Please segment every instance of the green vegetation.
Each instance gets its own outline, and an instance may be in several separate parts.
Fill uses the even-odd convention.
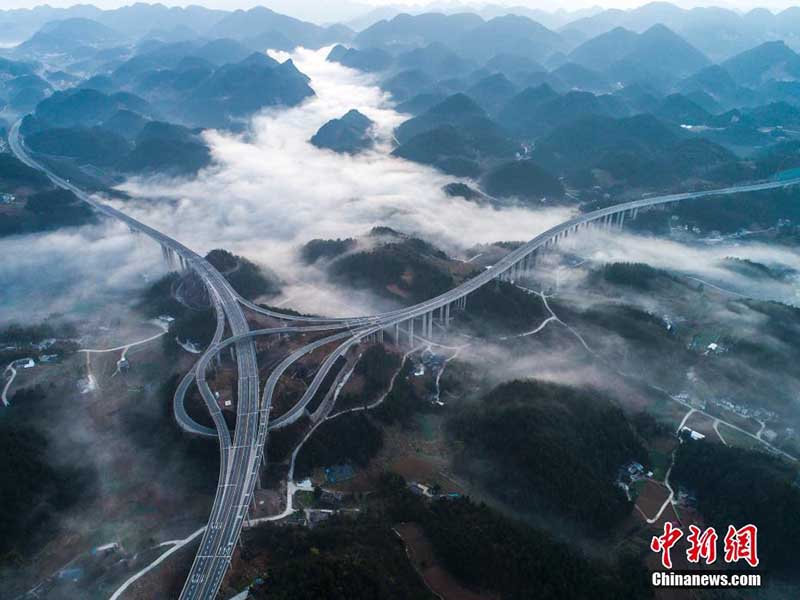
[[[564,188],[559,180],[529,159],[505,163],[495,168],[486,175],[483,186],[488,194],[499,197],[514,197],[529,202],[539,201],[545,198],[552,201],[561,199],[564,195]]]
[[[128,154],[130,148],[128,143],[122,136],[99,127],[90,128],[58,128],[46,129],[33,133],[26,137],[26,142],[32,150],[39,153],[57,156],[68,156],[76,159],[79,164],[90,163],[99,166],[107,166],[112,165]]]
[[[381,491],[387,505],[385,510],[394,522],[415,521],[422,526],[443,566],[464,584],[473,588],[497,591],[505,598],[513,600],[531,598],[531,590],[536,590],[536,597],[545,599],[580,598],[614,599],[623,598],[649,598],[652,594],[648,576],[639,558],[623,554],[615,563],[613,554],[609,555],[608,562],[587,559],[578,551],[564,543],[554,540],[551,534],[531,527],[502,515],[483,504],[477,505],[468,498],[438,500],[429,504],[409,493],[402,478],[390,475],[385,477]]]
[[[666,231],[667,221],[670,214],[676,216],[679,224],[697,227],[706,232],[716,230],[725,234],[734,233],[742,229],[759,229],[776,225],[779,219],[788,219],[794,223],[800,222],[800,206],[797,188],[771,190],[753,193],[745,193],[721,197],[705,199],[701,202],[685,202],[677,204],[669,213],[647,213],[640,215],[639,220],[644,216],[649,218],[636,225],[640,227],[647,227],[655,231]]]
[[[429,592],[411,566],[403,544],[391,528],[398,522],[413,522],[419,524],[432,545],[438,562],[466,587],[499,593],[503,599],[516,600],[529,599],[534,589],[538,598],[553,600],[567,598],[595,598],[601,600],[652,598],[648,576],[639,557],[627,554],[602,560],[586,558],[581,552],[543,532],[504,516],[483,504],[477,505],[467,498],[427,501],[410,493],[401,477],[387,474],[360,514],[349,518],[335,516],[311,529],[291,528],[270,525],[252,530],[246,534],[242,558],[246,561],[261,560],[265,555],[268,567],[262,573],[263,582],[251,589],[255,598],[382,598],[415,600],[429,598]]]
[[[247,259],[221,249],[215,249],[207,254],[206,259],[218,270],[223,274],[237,292],[246,298],[251,300],[260,296],[277,294],[280,290],[278,283],[275,278]]]
[[[342,153],[356,154],[371,147],[374,143],[368,132],[373,124],[371,120],[357,110],[351,110],[341,118],[332,120],[323,125],[320,129],[310,140],[314,146],[331,150]]]
[[[470,294],[467,304],[467,314],[474,326],[488,332],[493,330],[512,331],[518,332],[526,327],[538,324],[549,315],[540,297],[520,289],[510,282],[498,281],[494,284],[486,285]]]
[[[409,427],[413,425],[417,414],[430,408],[427,398],[422,397],[410,380],[414,368],[413,361],[407,361],[395,380],[394,386],[381,405],[372,411],[376,418],[387,424],[399,423],[404,427]]]
[[[468,185],[461,183],[454,182],[445,185],[443,188],[444,193],[448,196],[453,197],[459,197],[468,200],[477,200],[481,198],[479,193]]]
[[[60,322],[46,321],[41,323],[32,325],[24,325],[13,323],[6,325],[0,332],[0,342],[20,344],[18,343],[27,344],[36,342],[51,338],[68,338],[77,336],[77,329],[74,324],[67,322]]]
[[[532,511],[541,506],[572,516],[594,531],[607,531],[625,517],[632,508],[614,482],[619,468],[631,460],[647,463],[647,453],[620,408],[609,398],[594,390],[530,380],[502,384],[486,395],[477,406],[468,407],[452,419],[450,427],[456,437],[465,442],[466,448],[460,462],[464,469],[484,480],[498,495],[518,509]]]
[[[190,341],[203,347],[208,346],[213,338],[214,333],[216,329],[216,315],[213,309],[209,308],[200,310],[186,310],[180,315],[176,317],[174,321],[170,323],[168,335],[165,336],[165,342],[168,346],[166,347],[175,349],[175,339],[183,341]]]
[[[52,527],[56,516],[81,501],[89,500],[94,492],[94,474],[84,468],[55,464],[48,454],[49,446],[47,438],[31,426],[15,422],[16,414],[7,414],[5,419],[0,419],[0,452],[4,458],[0,463],[0,498],[4,507],[0,514],[0,562],[15,562],[27,557],[34,551],[39,534],[47,527]],[[7,407],[6,412],[13,410]]]
[[[343,415],[322,424],[306,442],[297,457],[295,467],[296,477],[302,478],[310,475],[315,468],[348,463],[363,467],[380,451],[383,441],[381,430],[373,424],[369,417],[362,411]]]
[[[60,227],[77,226],[93,222],[97,219],[90,207],[81,201],[70,191],[59,189],[38,192],[28,197],[24,209],[16,214],[0,214],[0,235],[8,235],[56,229]]]
[[[352,238],[331,240],[315,239],[310,241],[303,246],[301,250],[301,258],[307,264],[312,264],[321,259],[330,260],[354,249],[356,245],[356,241]]]
[[[163,315],[172,316],[182,314],[186,309],[185,305],[176,300],[174,296],[175,290],[181,279],[181,275],[176,272],[170,272],[145,289],[139,302],[139,306],[148,318],[154,318]]]
[[[444,565],[459,579],[472,586],[501,591],[503,599],[530,599],[531,590],[537,590],[536,597],[546,599],[579,598],[608,599],[650,597],[651,592],[646,571],[635,558],[625,557],[618,565],[592,562],[573,549],[555,540],[545,532],[532,529],[501,516],[484,505],[475,505],[469,499],[438,500],[430,506],[430,516],[425,520],[424,527]]]
[[[722,266],[731,271],[756,279],[769,279],[779,281],[785,281],[789,275],[794,274],[793,270],[786,268],[774,268],[755,261],[733,257],[726,257],[722,262]]]
[[[444,292],[453,286],[453,278],[437,261],[447,261],[446,255],[428,243],[416,238],[408,238],[401,236],[397,239],[392,231],[392,240],[369,251],[357,252],[343,256],[332,263],[328,271],[335,281],[359,288],[365,288],[394,299],[401,297],[407,302],[418,302]],[[373,236],[382,234],[373,232]]]
[[[264,583],[254,587],[250,594],[256,599],[285,600],[325,598],[331,600],[372,600],[378,598],[389,600],[414,599],[424,600],[433,598],[409,562],[402,544],[387,523],[368,518],[346,519],[334,517],[312,529],[272,526],[255,529],[248,534],[243,557],[247,560],[266,553],[269,565],[263,576]]]
[[[751,523],[759,528],[758,541],[760,558],[765,569],[781,572],[787,576],[797,579],[795,543],[800,535],[800,489],[794,482],[797,477],[797,470],[780,459],[760,452],[745,450],[708,442],[685,440],[678,450],[671,477],[672,481],[693,491],[696,495],[700,512],[723,536],[729,524],[739,527]]]
[[[400,365],[400,357],[396,354],[387,352],[383,345],[373,345],[368,348],[361,358],[355,369],[355,374],[364,377],[364,385],[362,393],[366,401],[374,401],[377,395],[388,387],[391,378]]]
[[[36,170],[29,167],[11,155],[4,153],[0,153],[0,192],[8,193],[13,192],[18,188],[25,187],[37,190],[49,187],[50,183],[46,176]]]
[[[616,285],[620,285],[630,287],[642,291],[651,291],[659,279],[666,278],[672,281],[676,280],[669,273],[663,270],[655,268],[643,263],[611,263],[603,266],[600,270],[593,273],[594,276],[601,278],[607,282]]]
[[[213,308],[191,308],[176,299],[175,292],[179,284],[184,283],[188,289],[193,284],[200,285],[196,277],[192,275],[183,276],[178,273],[172,272],[164,276],[146,289],[139,300],[138,307],[146,316],[153,318],[163,315],[171,316],[174,320],[169,325],[169,333],[163,337],[164,348],[168,355],[174,355],[178,350],[176,339],[185,342],[190,341],[201,346],[206,346],[212,341],[216,326],[216,315]]]

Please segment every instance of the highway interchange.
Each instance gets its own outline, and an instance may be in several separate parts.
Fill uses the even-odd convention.
[[[20,161],[46,174],[56,186],[70,191],[101,213],[125,223],[131,230],[144,234],[160,244],[170,263],[177,255],[182,266],[195,272],[203,281],[217,316],[217,325],[212,341],[197,363],[181,381],[174,395],[174,413],[180,427],[191,434],[218,438],[220,449],[220,473],[215,498],[204,534],[181,594],[180,599],[214,599],[219,591],[250,507],[262,462],[266,462],[265,452],[268,430],[288,426],[307,414],[307,409],[338,360],[365,339],[373,337],[382,340],[384,331],[393,333],[395,342],[401,344],[404,336],[411,346],[416,338],[431,339],[435,322],[441,330],[447,328],[451,320],[451,310],[465,309],[468,294],[497,279],[515,280],[534,267],[539,256],[564,238],[590,227],[622,227],[627,218],[635,218],[640,210],[687,200],[780,188],[800,183],[800,178],[781,181],[765,181],[743,186],[653,197],[620,204],[576,216],[538,235],[471,279],[441,295],[416,305],[376,315],[345,318],[331,318],[287,315],[258,306],[241,297],[209,262],[177,241],[95,198],[54,173],[29,155],[20,136],[20,121],[9,130],[9,147]],[[270,411],[279,380],[290,366],[316,349],[337,343],[321,364],[300,400],[286,412],[271,420]],[[233,440],[215,396],[206,380],[208,367],[221,351],[233,347],[238,371],[238,404]],[[320,332],[326,335],[296,349],[272,370],[260,396],[260,381],[254,341],[258,336]],[[184,404],[186,393],[193,383],[197,385],[214,423],[214,429],[199,424],[187,414]],[[243,309],[278,319],[284,326],[252,331]],[[333,406],[332,400],[320,406],[313,416],[316,422],[327,417]]]

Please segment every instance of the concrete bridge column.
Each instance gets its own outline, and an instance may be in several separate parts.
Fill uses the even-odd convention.
[[[384,330],[381,329],[378,333],[378,341],[382,344],[384,341]]]
[[[445,328],[449,327],[450,317],[450,304],[448,304],[444,307],[445,309]]]
[[[399,346],[401,342],[400,339],[400,325],[401,324],[397,323],[394,326],[394,335],[395,345]]]
[[[413,317],[409,319],[408,324],[408,338],[410,347],[413,347],[414,343],[414,319]]]

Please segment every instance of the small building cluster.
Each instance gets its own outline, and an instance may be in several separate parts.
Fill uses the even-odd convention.
[[[453,499],[458,498],[462,495],[454,492],[450,493],[441,493],[440,485],[436,484],[430,485],[412,481],[408,483],[407,487],[412,494],[429,499]]]
[[[617,478],[615,484],[624,491],[629,500],[631,501],[630,488],[634,483],[651,478],[653,475],[652,471],[646,471],[645,467],[640,463],[635,460],[621,466],[618,472]]]
[[[681,434],[686,436],[695,441],[698,441],[703,439],[707,436],[686,426],[681,429]]]

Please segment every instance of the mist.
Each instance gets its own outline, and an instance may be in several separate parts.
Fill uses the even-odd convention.
[[[747,242],[729,241],[711,244],[687,244],[661,237],[645,237],[623,232],[611,234],[598,233],[593,236],[577,236],[569,241],[576,245],[568,246],[595,263],[630,262],[642,262],[657,268],[675,271],[708,284],[719,286],[729,293],[746,296],[761,300],[772,300],[800,306],[800,290],[797,283],[800,278],[800,252],[792,247],[758,241]],[[776,267],[794,271],[783,280],[764,278],[755,279],[726,268],[723,261],[727,258],[745,259],[771,267]]]
[[[390,156],[393,129],[410,116],[398,113],[372,77],[325,60],[330,48],[315,51],[299,49],[290,54],[271,53],[280,60],[292,59],[300,70],[309,76],[316,95],[297,108],[268,110],[253,118],[246,133],[237,135],[210,130],[205,137],[212,150],[214,165],[190,181],[166,181],[162,179],[133,179],[121,187],[135,199],[119,206],[137,218],[168,233],[200,253],[221,246],[276,271],[286,284],[283,297],[274,302],[285,302],[299,310],[336,315],[362,313],[380,308],[379,302],[365,295],[356,297],[329,284],[316,268],[302,266],[296,251],[310,239],[360,236],[379,224],[427,239],[457,257],[474,244],[513,239],[528,239],[570,216],[570,209],[560,208],[534,211],[523,207],[497,209],[446,196],[441,187],[455,180],[430,168]],[[327,120],[340,117],[355,107],[375,122],[376,148],[355,157],[313,147],[308,141]]]
[[[98,224],[75,228],[66,228],[56,231],[0,238],[0,251],[5,258],[0,263],[0,304],[2,311],[0,322],[36,322],[54,315],[66,315],[70,317],[86,317],[97,311],[129,303],[146,283],[154,281],[163,274],[165,267],[161,261],[159,248],[145,237],[132,234],[121,224],[105,220]]]

